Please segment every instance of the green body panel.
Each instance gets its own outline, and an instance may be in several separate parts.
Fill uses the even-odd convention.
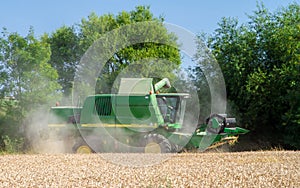
[[[175,128],[173,129],[178,129],[182,127],[182,125],[178,123],[173,123],[175,124],[168,124],[168,127]]]
[[[154,90],[152,85],[153,79],[151,78],[122,78],[121,81],[119,89],[118,94],[123,95],[148,95],[146,94],[154,93]]]
[[[101,118],[101,123],[106,124],[115,124],[115,113],[112,106],[114,102],[113,97],[114,99],[113,95],[108,94],[104,94],[102,95],[90,96],[86,98],[84,104],[83,103],[83,108],[81,112],[79,126],[82,124],[93,124],[100,123],[99,118],[100,116]]]
[[[80,120],[80,124],[104,124],[103,127],[106,124],[133,124],[154,125],[158,125],[163,123],[163,119],[158,107],[157,104],[155,95],[138,95],[134,96],[118,95],[109,95],[103,94],[101,95],[89,96],[85,101],[81,113]]]
[[[153,125],[157,125],[161,123],[162,118],[160,113],[158,109],[157,108],[155,97],[147,95],[142,95],[140,96],[115,96],[115,100],[116,102],[115,106],[116,116],[116,124],[136,124]]]
[[[243,128],[237,127],[233,127],[235,128],[225,128],[224,131],[226,133],[229,135],[230,135],[245,134],[249,132],[249,130]]]
[[[78,107],[52,107],[48,116],[48,123],[51,124],[58,124],[67,123],[69,118],[70,117],[75,115],[73,114],[80,114],[82,108]]]
[[[223,137],[227,137],[229,135],[213,134],[208,134],[200,135],[194,134],[191,138],[187,146],[188,147],[195,147],[201,149],[199,150],[204,150],[215,143],[220,141]]]

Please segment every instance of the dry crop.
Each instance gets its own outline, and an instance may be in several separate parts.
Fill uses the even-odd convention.
[[[286,151],[268,151],[266,152],[215,153],[187,153],[167,155],[135,154],[44,154],[19,155],[6,155],[0,156],[0,187],[300,187],[300,152]],[[142,164],[144,160],[148,162],[152,160],[154,165],[145,166],[134,164],[133,161]],[[154,164],[160,156],[163,160],[158,163]],[[140,159],[135,161],[136,158]]]

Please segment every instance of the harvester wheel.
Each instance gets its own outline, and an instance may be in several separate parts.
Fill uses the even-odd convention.
[[[183,146],[177,145],[178,144],[173,144],[172,148],[172,152],[177,153],[179,153],[183,151]]]
[[[85,153],[89,154],[87,153],[93,153],[93,151],[89,145],[83,140],[78,140],[80,141],[77,141],[75,145],[74,145],[72,149],[74,153],[81,153],[81,154]]]
[[[163,136],[164,135],[156,134],[149,134],[144,137],[146,142],[145,143],[144,152],[147,153],[170,153],[171,151],[171,145],[168,139]]]

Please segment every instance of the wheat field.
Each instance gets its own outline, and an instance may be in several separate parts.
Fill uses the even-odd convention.
[[[300,187],[300,151],[262,151],[260,152],[213,153],[191,153],[169,154],[32,154],[4,155],[0,156],[0,187]]]

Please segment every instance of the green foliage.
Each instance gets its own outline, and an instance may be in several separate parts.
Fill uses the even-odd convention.
[[[129,46],[124,46],[109,57],[107,62],[99,62],[105,64],[99,76],[96,87],[96,93],[110,93],[117,76],[127,68],[130,64],[136,64],[135,68],[140,67],[134,72],[139,76],[149,77],[149,70],[153,69],[157,70],[154,61],[159,61],[156,65],[162,65],[163,61],[158,60],[161,58],[168,61],[168,69],[159,69],[161,73],[169,73],[178,67],[181,61],[179,51],[174,46],[177,46],[175,36],[167,32],[166,28],[162,24],[163,18],[157,18],[150,12],[150,8],[145,6],[137,6],[134,10],[129,12],[123,11],[116,15],[108,14],[99,16],[95,13],[91,13],[87,18],[83,18],[79,24],[73,27],[65,27],[60,28],[50,35],[47,40],[50,44],[52,53],[50,63],[57,69],[59,76],[59,82],[63,88],[63,92],[66,97],[70,95],[75,74],[77,70],[80,59],[89,48],[93,44],[100,38],[109,32],[119,28],[140,22],[152,21],[157,23],[153,28],[137,28],[147,33],[147,42],[134,44]],[[103,48],[111,47],[116,48],[115,44],[119,41],[127,41],[134,36],[136,31],[132,28],[128,27],[126,33],[127,37],[122,39],[115,35],[100,45]],[[156,40],[162,40],[174,45],[173,47],[167,45],[150,42]],[[144,60],[149,58],[149,63]],[[127,71],[133,71],[132,68]],[[138,35],[135,39],[139,39]],[[151,64],[151,69],[149,68]]]
[[[237,19],[227,18],[223,18],[214,34],[207,39],[208,44],[220,65],[222,69],[226,83],[228,99],[235,103],[230,107],[236,111],[242,125],[262,135],[271,138],[274,143],[280,143],[292,148],[300,148],[299,136],[300,126],[299,122],[300,88],[300,78],[299,74],[300,70],[300,6],[294,3],[271,14],[263,5],[258,5],[256,10],[253,14],[249,16],[250,22],[239,26]]]
[[[7,146],[7,142],[9,141],[4,139],[9,138],[20,138],[24,136],[20,133],[20,123],[19,123],[21,120],[20,115],[21,117],[20,110],[21,112],[18,101],[11,97],[7,97],[5,98],[0,100],[0,150],[6,151],[7,147],[13,147],[11,146]]]
[[[19,139],[25,136],[28,130],[27,127],[29,123],[25,120],[30,118],[29,115],[33,113],[39,107],[45,105],[49,107],[48,105],[54,102],[59,95],[60,94],[56,91],[60,89],[60,85],[57,82],[58,75],[56,71],[48,62],[50,58],[50,49],[49,44],[41,40],[35,39],[33,29],[31,29],[26,37],[23,37],[16,33],[9,33],[4,29],[0,38],[0,55],[1,75],[2,75],[1,79],[6,79],[0,83],[0,91],[2,96],[0,110],[1,108],[1,113],[0,134],[8,136],[2,139],[6,145],[6,148],[9,152],[18,149]]]
[[[5,145],[3,152],[5,153],[9,153],[9,154],[13,153],[17,153],[22,152],[24,143],[24,138],[22,137],[10,138],[9,136],[5,135],[6,136],[2,136],[1,140],[2,139],[4,143],[4,147]]]
[[[76,68],[80,59],[79,44],[79,38],[76,32],[74,27],[63,26],[50,35],[51,36],[45,35],[43,38],[43,40],[50,44],[51,52],[51,56],[49,62],[59,75],[58,82],[62,87],[62,91],[65,97],[71,94],[72,83],[74,79]]]
[[[56,70],[51,67],[48,63],[50,56],[50,51],[49,44],[42,41],[38,41],[34,36],[33,30],[30,30],[29,34],[25,38],[15,33],[5,33],[2,37],[1,59],[1,63],[4,67],[4,71],[6,74],[7,79],[1,88],[5,96],[14,96],[16,100],[18,100],[23,114],[38,105],[49,104],[47,103],[53,101],[57,94],[56,90],[60,88],[59,84],[55,83],[58,76]]]
[[[137,40],[137,43],[129,46],[125,46],[114,54],[105,65],[97,82],[96,88],[96,93],[110,93],[112,88],[117,76],[122,72],[123,76],[137,76],[146,77],[153,76],[154,71],[158,75],[163,75],[171,72],[177,68],[180,63],[180,55],[178,50],[172,46],[150,42],[160,40],[170,44],[177,46],[175,37],[167,32],[166,28],[162,24],[162,18],[155,18],[150,11],[149,7],[139,6],[136,9],[130,12],[122,12],[116,16],[108,15],[97,17],[93,14],[89,17],[89,20],[83,20],[81,26],[83,41],[90,41],[85,38],[90,37],[92,32],[95,38],[99,37],[107,32],[120,27],[138,22],[152,21],[158,23],[153,27],[147,27],[145,24],[145,28],[127,27],[126,32],[127,38],[124,38],[124,41],[132,41]],[[144,37],[134,35],[136,32],[143,33],[148,36],[144,40],[149,42],[140,43],[139,39]],[[108,46],[121,40],[116,36],[110,40]],[[91,23],[101,23],[100,25],[96,24],[91,27],[86,27]],[[127,69],[128,66],[134,64]]]

